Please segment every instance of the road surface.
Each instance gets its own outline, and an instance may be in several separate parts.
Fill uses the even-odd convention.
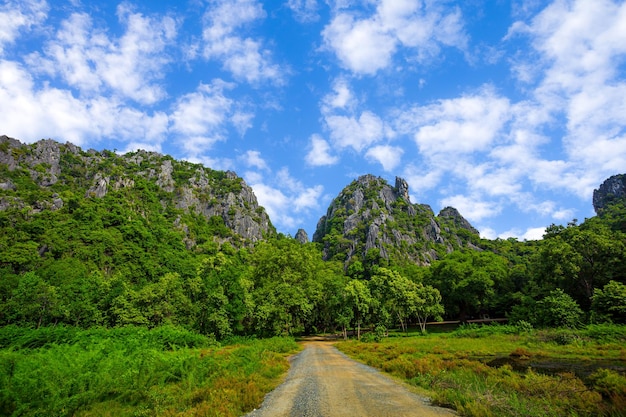
[[[411,392],[405,387],[372,368],[354,361],[339,351],[330,342],[307,342],[303,351],[296,355],[292,362],[286,381],[275,390],[267,395],[261,407],[248,414],[247,417],[350,417],[419,416],[426,417],[445,416],[449,417],[456,415],[451,410],[430,406],[427,400]]]

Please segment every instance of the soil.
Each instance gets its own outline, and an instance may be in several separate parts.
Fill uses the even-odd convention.
[[[260,408],[248,414],[247,417],[278,417],[282,416],[297,417],[352,417],[417,416],[428,417],[456,415],[452,410],[430,406],[427,399],[411,392],[408,388],[372,368],[354,361],[336,349],[331,342],[319,341],[304,342],[305,349],[292,359],[291,368],[284,383],[268,395]]]

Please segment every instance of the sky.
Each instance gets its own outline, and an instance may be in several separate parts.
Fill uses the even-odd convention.
[[[278,231],[294,236],[301,227],[312,237],[318,221],[341,190],[360,175],[374,174],[394,185],[396,175],[408,181],[411,202],[430,205],[436,214],[446,206],[455,207],[486,238],[540,239],[546,226],[593,217],[592,191],[611,175],[626,173],[626,2],[605,0],[510,1],[358,0],[184,0],[174,1],[0,0],[0,132],[28,144],[47,137],[91,149],[124,152],[140,149],[155,151],[216,169],[234,171],[250,185]]]

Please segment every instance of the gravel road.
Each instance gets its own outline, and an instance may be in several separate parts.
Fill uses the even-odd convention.
[[[304,350],[293,359],[289,373],[285,382],[267,396],[261,407],[248,414],[247,417],[348,417],[418,416],[427,417],[456,415],[451,410],[429,406],[427,400],[411,392],[406,388],[372,368],[354,361],[339,351],[329,342],[307,342]]]

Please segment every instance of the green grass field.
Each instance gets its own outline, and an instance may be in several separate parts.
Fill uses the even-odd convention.
[[[213,340],[178,328],[168,327],[154,329],[134,328],[80,330],[69,327],[55,327],[32,330],[10,326],[0,329],[0,415],[16,416],[239,416],[259,406],[265,394],[274,388],[288,368],[287,356],[300,348],[291,338],[278,338],[259,340],[238,340],[221,347]]]
[[[464,416],[626,416],[626,326],[589,326],[580,330],[554,330],[536,331],[508,325],[479,326],[465,326],[451,333],[396,335],[378,342],[362,342],[352,341],[337,343],[339,349],[356,359],[406,381],[424,394],[430,396],[435,404],[455,409]],[[572,371],[549,367],[534,371],[532,364],[549,365],[553,363],[575,365]],[[575,371],[581,364],[593,370],[584,375],[577,375]]]

